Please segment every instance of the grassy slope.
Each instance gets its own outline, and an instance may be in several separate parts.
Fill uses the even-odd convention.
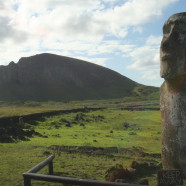
[[[71,154],[62,152],[60,153],[47,148],[52,145],[85,146],[94,146],[101,147],[114,146],[119,148],[132,147],[132,146],[144,148],[144,151],[154,153],[160,153],[160,115],[159,111],[126,111],[116,108],[105,109],[105,110],[86,113],[84,117],[87,121],[79,121],[71,127],[66,127],[64,123],[61,122],[61,119],[65,119],[70,122],[74,121],[77,113],[59,115],[59,116],[45,118],[44,122],[38,122],[33,128],[42,134],[48,136],[48,138],[38,137],[31,138],[30,141],[23,141],[16,143],[9,144],[1,143],[0,146],[0,160],[3,164],[0,168],[0,185],[22,185],[23,183],[22,173],[34,166],[45,158],[44,152],[48,151],[57,155],[54,161],[54,170],[57,175],[96,179],[103,180],[106,170],[117,163],[123,164],[125,167],[129,167],[129,164],[134,160],[139,160],[143,161],[143,157],[131,157],[127,156],[115,158],[104,156],[89,156],[85,154]],[[126,130],[123,126],[124,121],[130,123],[131,127]],[[155,175],[151,175],[151,184],[156,180]],[[47,173],[47,169],[43,169],[40,173]],[[101,120],[97,119],[99,115],[105,118]],[[39,186],[40,182],[32,182]],[[79,126],[81,122],[86,126]],[[134,135],[130,135],[131,132],[135,133]],[[157,158],[152,160],[160,161]],[[113,130],[113,134],[109,132]],[[94,142],[95,139],[98,142]]]
[[[132,96],[128,97],[120,98],[116,99],[96,100],[73,101],[65,102],[56,102],[52,101],[46,102],[37,102],[33,101],[19,102],[21,101],[13,102],[6,102],[0,101],[0,117],[15,116],[21,116],[34,113],[39,113],[57,110],[62,110],[78,108],[83,108],[84,106],[99,107],[124,107],[127,105],[132,105],[136,104],[137,105],[142,104],[140,105],[145,106],[151,104],[156,105],[156,107],[159,107],[159,89],[154,87],[148,87],[141,85],[140,85],[134,89],[132,93]]]
[[[91,112],[86,114],[85,118],[91,121],[89,123],[82,121],[76,124],[72,124],[72,128],[67,128],[60,120],[63,118],[73,123],[76,113],[62,115],[49,118],[44,122],[39,123],[36,129],[39,132],[44,135],[46,135],[50,138],[46,139],[42,138],[39,140],[41,145],[46,145],[44,144],[53,145],[71,145],[82,146],[86,145],[93,146],[101,146],[105,147],[107,146],[130,147],[135,144],[139,146],[143,147],[149,151],[153,152],[157,152],[159,148],[156,138],[159,136],[160,128],[160,115],[159,111],[135,111],[137,112],[124,111],[116,109],[107,109],[103,111],[97,111]],[[122,123],[127,122],[131,124],[131,128],[125,131]],[[95,121],[93,117],[100,115],[106,118],[102,121]],[[58,134],[63,138],[57,138],[51,136],[55,135]],[[135,131],[136,135],[129,135],[130,131]],[[80,127],[79,124],[81,123],[85,123],[85,127]],[[36,141],[39,139],[35,138],[31,141]],[[153,143],[151,144],[149,143],[149,139]],[[110,134],[111,129],[114,133]],[[97,139],[96,143],[92,142]],[[151,134],[149,137],[149,133]]]

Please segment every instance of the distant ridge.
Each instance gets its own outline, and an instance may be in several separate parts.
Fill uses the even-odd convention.
[[[114,71],[104,67],[90,63],[85,61],[67,57],[47,53],[43,53],[29,57],[22,57],[17,64],[11,61],[8,66],[0,66],[0,101],[18,101],[16,100],[24,101],[28,100],[37,101],[68,101],[75,100],[98,99],[102,99],[119,98],[129,96],[132,94],[134,89],[139,86],[139,84],[120,74]]]

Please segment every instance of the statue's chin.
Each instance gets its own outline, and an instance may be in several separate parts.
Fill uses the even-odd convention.
[[[174,77],[174,75],[169,71],[171,70],[167,70],[165,71],[161,71],[160,75],[162,79],[163,78],[166,80],[175,78]]]
[[[161,78],[165,78],[163,79],[169,78],[170,74],[168,70],[163,70],[165,71],[161,71],[160,74]]]

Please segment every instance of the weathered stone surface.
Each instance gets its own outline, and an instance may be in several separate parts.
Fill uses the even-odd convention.
[[[162,121],[162,161],[164,169],[182,169],[186,177],[186,12],[172,15],[165,23],[163,29],[163,37],[160,50],[161,67],[160,76],[166,80],[161,86],[160,93],[160,105]]]

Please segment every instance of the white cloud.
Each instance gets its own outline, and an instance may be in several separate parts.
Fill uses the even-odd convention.
[[[134,62],[132,65],[128,66],[129,69],[135,69],[137,70],[150,68],[155,67],[158,65],[159,65],[159,49],[151,47],[152,46],[144,46],[137,48],[133,50],[130,54],[130,56]]]
[[[111,29],[114,30],[121,27],[134,26],[147,23],[147,22],[151,21],[152,18],[156,16],[161,16],[163,8],[172,3],[178,1],[176,0],[150,0],[152,1],[146,0],[130,0],[119,6],[115,6],[114,9],[109,9],[103,12],[99,12],[96,17],[99,17],[110,25]]]
[[[18,29],[11,25],[9,19],[6,17],[0,17],[0,26],[1,24],[0,31],[0,42],[3,42],[8,39],[9,40],[13,40],[11,41],[16,43],[18,42],[22,42],[26,40],[28,36],[28,33],[27,33],[23,31]]]
[[[137,26],[133,28],[133,33],[142,33],[143,31],[143,27],[139,26]]]
[[[109,58],[102,58],[104,57],[97,58],[99,57],[95,58],[97,57],[93,58],[91,58],[80,56],[72,56],[75,58],[87,61],[88,62],[96,64],[102,66],[106,66],[105,61],[109,60],[107,59]]]
[[[1,1],[1,9],[4,9],[8,16],[7,19],[10,19],[11,27],[14,27],[21,32],[25,32],[32,37],[36,37],[40,39],[46,38],[50,35],[54,39],[70,40],[97,41],[102,41],[106,35],[114,36],[123,38],[127,36],[128,30],[129,27],[134,26],[134,30],[142,33],[142,27],[139,26],[151,21],[153,17],[161,15],[164,7],[177,0],[133,0],[122,2],[124,3],[118,6],[116,2],[114,7],[106,7],[103,2],[113,2],[115,1],[87,0],[67,0],[31,0],[7,0],[5,5],[4,1]],[[18,6],[17,10],[13,9],[16,4]]]
[[[18,61],[19,57],[33,55],[37,53],[50,52],[62,55],[75,56],[79,57],[81,59],[87,60],[100,65],[105,66],[107,58],[107,54],[111,56],[113,53],[123,55],[130,57],[133,63],[128,67],[137,70],[144,70],[157,69],[159,65],[159,49],[158,44],[160,40],[160,37],[150,36],[147,40],[144,46],[137,47],[137,45],[134,41],[130,42],[125,41],[130,30],[131,31],[141,33],[143,32],[143,26],[154,19],[160,18],[162,14],[163,9],[170,4],[175,2],[178,0],[126,0],[124,1],[118,0],[36,0],[0,0],[0,54],[0,64],[6,64],[13,60]],[[104,53],[104,57],[99,56]]]
[[[130,69],[142,70],[150,68],[159,67],[160,56],[159,55],[159,49],[162,37],[163,36],[156,36],[150,35],[146,40],[145,44],[142,46],[137,47],[132,51],[129,54],[133,62],[134,63],[126,68]]]
[[[151,46],[155,45],[155,47],[159,46],[161,42],[162,38],[162,36],[154,36],[152,35],[148,37],[146,41],[146,44]]]
[[[160,72],[159,68],[157,69],[149,69],[143,72],[143,71],[140,72],[141,74],[142,79],[145,80],[150,81],[148,82],[153,82],[153,86],[155,86],[160,87],[162,84],[164,80],[165,79],[160,78]]]
[[[144,79],[152,80],[156,80],[160,78],[160,74],[159,76],[160,72],[159,74],[159,69],[153,69],[151,70],[150,68],[149,70],[142,73],[143,74],[142,77]]]
[[[141,71],[142,77],[142,79],[151,80],[160,80],[159,70],[160,62],[159,48],[162,37],[160,36],[154,36],[152,35],[147,38],[144,46],[142,46],[138,47],[131,52],[129,54],[133,62],[134,63],[130,65],[126,68],[129,69],[131,69]]]

